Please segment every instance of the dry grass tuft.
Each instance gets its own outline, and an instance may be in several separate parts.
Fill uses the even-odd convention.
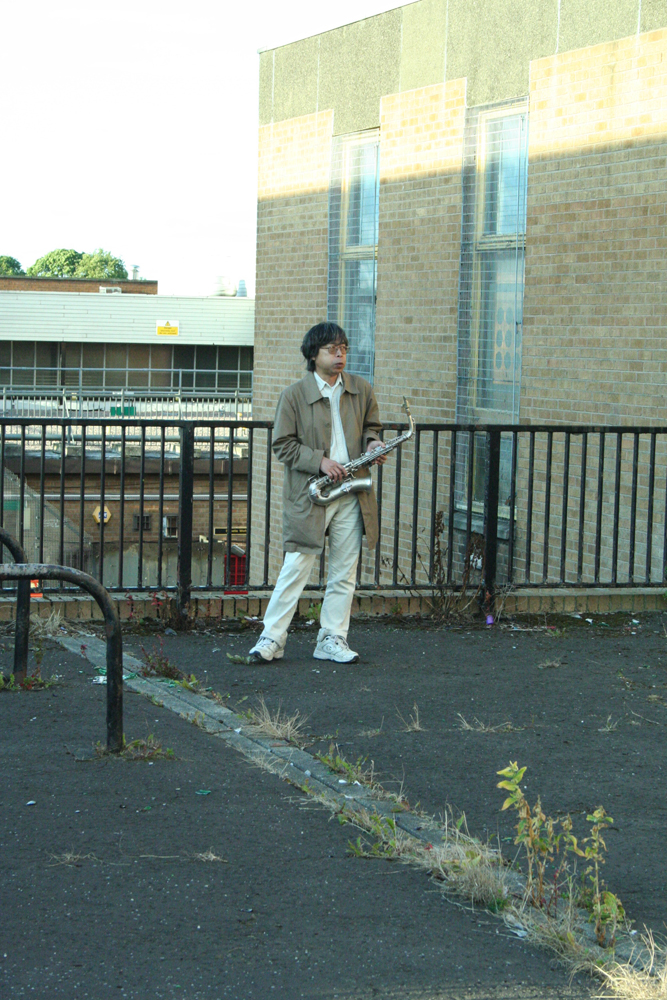
[[[510,896],[508,877],[499,854],[469,834],[463,814],[456,822],[450,810],[443,820],[441,843],[428,843],[418,840],[398,827],[394,818],[380,816],[363,808],[345,809],[344,819],[352,825],[375,836],[377,842],[369,848],[360,839],[351,849],[357,856],[395,859],[426,871],[442,884],[444,889],[475,905],[482,905],[495,912],[502,910],[508,903]]]
[[[49,638],[55,636],[60,630],[62,625],[61,610],[54,609],[47,618],[43,618],[36,614],[31,614],[30,619],[30,635],[35,638]]]
[[[421,725],[418,706],[417,707],[416,701],[413,706],[413,710],[407,722],[397,708],[396,713],[403,726],[403,732],[417,732],[424,731],[424,727]]]
[[[562,661],[559,659],[546,659],[537,665],[537,669],[542,670],[559,668],[562,664]]]
[[[600,969],[598,974],[602,976],[604,993],[597,995],[601,998],[617,998],[617,1000],[667,1000],[667,948],[656,944],[653,934],[649,929],[641,937],[641,944],[646,953],[646,962],[643,968],[638,968],[634,965],[631,957],[630,961],[623,963],[613,963],[608,967]]]
[[[496,725],[485,724],[475,716],[472,723],[468,722],[461,713],[457,713],[459,720],[458,726],[460,730],[467,731],[485,733],[506,733],[523,731],[524,727],[516,727],[509,721]]]
[[[290,716],[284,713],[280,704],[273,714],[266,704],[264,699],[261,695],[256,709],[248,709],[248,717],[251,724],[247,727],[253,734],[284,740],[288,742],[298,744],[303,738],[303,727],[307,721],[307,717],[301,717],[299,710]]]
[[[108,756],[117,757],[126,760],[143,760],[152,761],[158,759],[175,759],[174,751],[169,748],[164,748],[158,739],[150,732],[145,739],[136,739],[124,744],[123,749],[118,753],[109,752],[99,741],[94,748],[98,757]]]
[[[539,914],[532,909],[522,911],[518,918],[509,910],[505,922],[513,931],[520,927],[522,937],[529,943],[547,949],[555,954],[569,966],[572,974],[583,973],[594,977],[599,975],[600,969],[591,954],[590,944],[576,931],[573,911],[569,907],[563,914],[539,920]]]
[[[606,733],[615,731],[618,727],[620,720],[612,721],[612,715],[609,715],[604,726],[599,728],[598,731],[601,732]]]
[[[474,905],[482,905],[494,911],[502,910],[509,898],[509,888],[506,870],[497,851],[470,835],[464,813],[455,821],[450,808],[443,818],[442,842],[438,844],[419,844],[412,853],[410,859],[412,863],[428,871],[439,881],[443,883],[445,889],[465,899]]]
[[[81,854],[69,851],[58,854],[48,854],[51,863],[48,867],[61,866],[79,866],[84,861],[89,860],[99,862],[102,860],[93,854]]]
[[[368,738],[372,738],[376,737],[382,733],[382,731],[384,720],[384,716],[383,716],[379,727],[374,729],[368,729],[360,731],[357,735],[360,737]]]
[[[215,854],[210,847],[206,852],[197,852],[192,855],[192,859],[198,861],[208,863],[215,862],[224,863],[228,863],[228,861],[222,857]]]

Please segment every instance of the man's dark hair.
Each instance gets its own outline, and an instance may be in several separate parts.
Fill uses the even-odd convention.
[[[342,344],[347,347],[348,340],[344,331],[338,324],[331,322],[321,322],[312,327],[305,335],[300,349],[306,360],[308,371],[315,372],[315,358],[321,348],[329,344]]]

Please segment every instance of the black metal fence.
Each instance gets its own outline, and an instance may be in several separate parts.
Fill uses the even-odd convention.
[[[488,427],[420,423],[414,438],[392,454],[387,464],[375,471],[380,515],[380,542],[374,553],[363,548],[357,577],[360,588],[406,591],[547,587],[665,586],[667,478],[667,428],[643,427],[524,426]],[[12,420],[0,421],[0,523],[22,543],[29,561],[58,563],[87,571],[112,591],[175,591],[184,605],[192,592],[264,590],[272,588],[282,559],[279,501],[282,471],[271,452],[272,425],[268,422],[153,420]],[[322,586],[327,572],[324,555],[311,586]],[[391,424],[385,428],[390,435],[405,425]]]

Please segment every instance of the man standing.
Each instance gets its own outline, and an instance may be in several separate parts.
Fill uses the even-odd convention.
[[[362,378],[345,373],[348,343],[345,332],[335,323],[323,322],[309,329],[300,348],[309,369],[305,377],[282,392],[276,411],[273,451],[285,467],[283,494],[283,546],[286,556],[263,621],[263,633],[248,655],[257,662],[283,658],[288,628],[316,560],[323,550],[326,532],[329,536],[329,561],[327,582],[314,657],[344,663],[356,662],[360,656],[348,647],[347,639],[362,533],[366,534],[369,549],[374,548],[378,537],[377,505],[373,491],[346,494],[325,506],[312,504],[308,494],[309,478],[323,474],[338,483],[345,477],[344,465],[362,454],[381,446],[379,413],[372,386]],[[381,454],[376,463],[383,464],[387,457]]]

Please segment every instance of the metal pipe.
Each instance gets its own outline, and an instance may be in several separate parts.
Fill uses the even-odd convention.
[[[14,680],[19,683],[26,678],[29,646],[30,604],[30,579],[22,579],[17,582],[17,600],[15,630],[14,665]],[[27,560],[24,549],[12,535],[4,528],[0,526],[0,541],[9,551],[16,563],[25,564]]]
[[[194,453],[194,424],[186,423],[181,426],[181,459],[179,479],[179,495],[178,557],[177,564],[178,608],[181,616],[189,616],[190,595],[192,584],[192,547],[193,511]]]
[[[118,612],[105,588],[91,576],[78,570],[56,565],[34,563],[21,565],[0,564],[0,579],[15,579],[28,582],[33,578],[59,580],[72,583],[86,590],[97,602],[104,616],[107,645],[107,749],[111,752],[120,752],[123,744],[123,691],[122,668],[122,637],[120,620]]]

